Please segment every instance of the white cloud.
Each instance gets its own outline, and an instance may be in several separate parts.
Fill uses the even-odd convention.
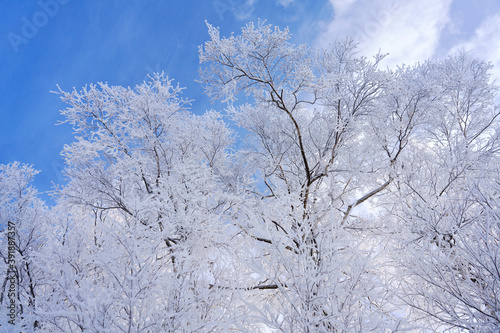
[[[455,52],[460,49],[463,49],[470,52],[472,56],[476,57],[483,60],[491,61],[494,66],[493,75],[500,82],[500,35],[499,31],[500,23],[500,11],[494,15],[487,17],[475,31],[474,35],[467,41],[459,43],[450,51]]]
[[[334,9],[335,13],[337,13],[337,15],[341,15],[345,13],[356,1],[357,0],[331,0],[330,2],[332,5]]]
[[[332,21],[325,25],[324,30],[318,40],[318,45],[324,47],[336,40],[351,36],[359,43],[359,49],[363,55],[372,56],[380,50],[384,53],[391,53],[385,61],[385,65],[394,65],[404,63],[410,64],[428,59],[433,56],[438,46],[441,33],[449,21],[449,13],[452,0],[377,0],[373,1],[367,0],[329,0],[334,10],[334,16]]]

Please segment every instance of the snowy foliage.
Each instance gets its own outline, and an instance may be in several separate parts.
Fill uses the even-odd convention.
[[[240,35],[221,37],[218,29],[208,24],[210,40],[200,47],[200,81],[209,97],[227,103],[226,110],[194,114],[189,111],[190,100],[182,97],[182,89],[162,73],[133,88],[113,87],[101,83],[70,92],[58,91],[68,106],[62,113],[75,132],[75,141],[63,147],[68,185],[56,188],[57,204],[48,210],[29,184],[36,171],[16,162],[0,168],[0,223],[3,229],[0,256],[4,259],[0,273],[4,282],[0,302],[5,305],[8,262],[6,225],[15,224],[18,303],[16,324],[21,330],[51,332],[339,332],[453,331],[494,332],[500,328],[499,193],[499,108],[493,104],[497,89],[490,79],[491,65],[470,58],[464,53],[394,70],[379,69],[380,53],[371,60],[357,56],[355,42],[346,38],[321,51],[291,44],[291,32],[261,22],[245,25]],[[9,326],[7,312],[0,324]]]

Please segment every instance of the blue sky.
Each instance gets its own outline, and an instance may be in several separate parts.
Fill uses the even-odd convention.
[[[72,141],[72,131],[69,125],[55,126],[57,120],[63,120],[58,111],[65,107],[57,95],[49,92],[57,89],[57,83],[64,90],[79,89],[86,84],[104,82],[114,85],[133,86],[145,80],[148,73],[163,71],[186,88],[184,96],[193,99],[192,112],[199,113],[220,106],[210,104],[196,81],[198,74],[198,47],[208,39],[205,21],[220,27],[223,36],[237,31],[250,20],[265,19],[271,24],[289,27],[294,36],[293,43],[307,43],[316,47],[326,47],[331,42],[349,35],[357,39],[362,54],[370,55],[380,49],[391,54],[386,60],[387,66],[424,60],[431,57],[441,57],[460,48],[468,49],[474,55],[498,64],[494,74],[500,77],[500,3],[496,0],[310,0],[164,0],[110,1],[44,0],[22,1],[0,0],[0,165],[15,161],[32,164],[41,171],[34,184],[41,191],[51,190],[51,182],[63,183],[61,174],[63,160],[60,155],[63,145]]]

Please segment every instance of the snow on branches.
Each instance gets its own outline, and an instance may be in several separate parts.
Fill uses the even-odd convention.
[[[0,167],[1,247],[3,288],[0,303],[8,304],[10,238],[14,244],[17,324],[21,329],[48,332],[238,332],[378,332],[415,330],[467,330],[473,332],[491,332],[500,328],[498,288],[500,284],[498,251],[499,241],[499,108],[493,104],[498,89],[490,80],[491,66],[464,53],[392,70],[379,68],[380,53],[371,60],[357,55],[355,42],[347,38],[321,50],[292,44],[290,31],[260,22],[247,24],[237,36],[221,37],[218,29],[208,24],[209,40],[199,49],[201,82],[207,95],[228,104],[226,110],[190,113],[190,100],[182,97],[183,89],[162,73],[133,88],[93,85],[69,92],[57,92],[69,106],[60,112],[75,131],[75,141],[64,146],[66,185],[57,189],[57,206],[47,209],[28,184],[36,173],[32,168],[18,163]],[[9,224],[15,225],[15,233],[9,234]],[[8,325],[6,312],[0,325]]]

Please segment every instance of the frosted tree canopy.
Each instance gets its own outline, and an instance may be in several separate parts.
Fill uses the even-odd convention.
[[[500,330],[500,228],[499,107],[495,105],[498,89],[490,77],[491,65],[461,52],[442,59],[392,69],[380,67],[381,53],[369,58],[358,56],[355,41],[343,38],[324,50],[293,44],[290,31],[261,22],[248,24],[238,33],[223,38],[218,29],[208,24],[209,41],[199,47],[200,83],[209,97],[224,103],[224,109],[193,112],[181,86],[162,72],[132,88],[99,83],[59,94],[67,106],[61,113],[74,130],[74,141],[64,147],[66,185],[55,187],[56,206],[47,207],[30,183],[37,173],[34,167],[17,162],[0,166],[0,279],[0,328],[28,332],[397,332],[409,331],[494,332]]]

